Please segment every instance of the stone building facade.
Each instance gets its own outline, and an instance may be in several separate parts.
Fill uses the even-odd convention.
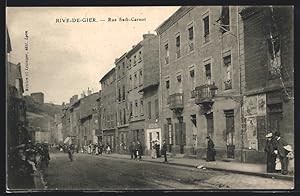
[[[136,45],[129,51],[128,51],[126,56],[128,64],[128,95],[129,127],[129,141],[139,141],[143,147],[145,153],[145,148],[147,145],[145,131],[145,118],[151,119],[152,115],[151,108],[147,115],[145,112],[147,107],[152,108],[152,103],[148,102],[146,107],[143,97],[142,90],[144,86],[144,77],[145,69],[155,63],[155,59],[157,56],[151,54],[155,54],[155,49],[157,53],[158,38],[153,34],[143,34],[143,40]]]
[[[125,53],[115,61],[116,77],[116,93],[117,97],[116,102],[116,117],[117,115],[116,144],[117,142],[116,148],[117,152],[122,153],[120,154],[128,153],[127,149],[129,145],[128,132],[129,121],[128,116],[128,95],[127,70],[128,65],[127,64],[127,59],[126,57],[127,53]]]
[[[250,7],[242,7],[240,13],[242,17],[244,33],[243,36],[245,48],[244,47],[245,71],[245,93],[244,106],[245,126],[246,130],[244,138],[245,149],[243,159],[254,162],[259,162],[265,159],[264,153],[265,135],[270,132],[275,133],[276,131],[281,133],[282,137],[286,139],[289,144],[294,145],[294,78],[293,74],[294,70],[293,31],[293,8],[290,6],[282,6],[278,7],[274,6],[262,7],[248,6]]]
[[[239,16],[237,7],[231,6],[190,6],[182,7],[156,29],[159,36],[160,85],[161,118],[160,122],[163,127],[164,137],[167,141],[169,147],[168,151],[174,153],[178,153],[200,157],[205,157],[206,147],[207,146],[205,138],[209,136],[213,139],[217,152],[217,157],[226,158],[233,158],[240,157],[241,145],[241,120],[240,99],[241,99],[239,58],[238,37],[238,22]]]
[[[116,124],[117,120],[116,105],[116,98],[117,100],[116,91],[116,73],[115,68],[112,68],[108,73],[104,75],[100,81],[101,85],[101,119],[101,128],[103,133],[103,137],[102,140],[104,145],[110,144],[111,148],[114,153],[116,149]]]

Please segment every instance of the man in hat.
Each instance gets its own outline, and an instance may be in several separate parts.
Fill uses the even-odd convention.
[[[267,155],[267,173],[273,173],[275,172],[275,168],[276,154],[274,152],[275,149],[274,144],[273,134],[272,133],[268,133],[266,136],[266,142],[265,151]]]
[[[281,164],[281,173],[282,175],[286,175],[287,173],[288,165],[287,152],[284,148],[284,146],[287,146],[287,142],[281,137],[279,132],[275,132],[275,138],[274,142],[275,146],[275,151],[274,149],[275,154],[278,154]]]
[[[207,141],[207,155],[206,160],[207,162],[211,161],[215,161],[215,157],[216,153],[214,146],[214,144],[211,138],[209,137],[211,136],[208,136],[206,137]]]

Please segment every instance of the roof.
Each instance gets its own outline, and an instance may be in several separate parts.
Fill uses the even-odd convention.
[[[166,20],[158,27],[154,30],[159,34],[161,34],[165,31],[170,27],[182,17],[195,7],[196,6],[183,6],[181,7],[172,15]]]
[[[141,42],[143,41],[140,42],[135,46],[128,52],[127,53],[126,57],[129,58],[142,47],[142,46]]]
[[[101,83],[110,75],[115,72],[115,67],[114,67],[102,77],[99,82]]]
[[[127,52],[125,52],[122,56],[117,59],[116,58],[115,64],[119,63],[122,59],[124,59],[125,56],[126,58]]]

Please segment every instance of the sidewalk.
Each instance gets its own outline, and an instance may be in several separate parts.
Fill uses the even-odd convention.
[[[250,175],[258,176],[262,177],[280,179],[293,181],[294,177],[295,176],[289,175],[283,175],[275,173],[267,173],[265,172],[266,168],[265,164],[253,164],[249,163],[229,162],[222,161],[208,162],[204,161],[206,160],[196,159],[182,158],[172,157],[168,157],[168,164],[189,167],[196,168],[200,166],[199,170],[202,169],[208,169],[228,172],[235,173]],[[126,159],[130,160],[130,155],[124,154],[104,154],[101,156],[103,156]],[[149,156],[143,156],[142,159],[143,161],[161,163],[163,164],[163,158],[153,159]]]

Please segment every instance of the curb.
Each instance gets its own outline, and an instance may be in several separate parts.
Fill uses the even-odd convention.
[[[294,180],[294,176],[284,175],[273,174],[267,173],[260,173],[243,171],[237,170],[233,170],[229,169],[212,167],[208,166],[203,166],[207,169],[211,170],[228,172],[232,173],[249,175],[262,177],[267,178],[271,178],[285,180],[293,181]],[[166,164],[180,166],[194,168],[198,167],[197,166],[185,164],[177,163],[169,163],[171,162],[165,163],[156,161],[148,160],[143,159],[142,161],[156,163]],[[127,158],[121,157],[109,156],[105,156],[108,157],[124,159],[128,159]]]

